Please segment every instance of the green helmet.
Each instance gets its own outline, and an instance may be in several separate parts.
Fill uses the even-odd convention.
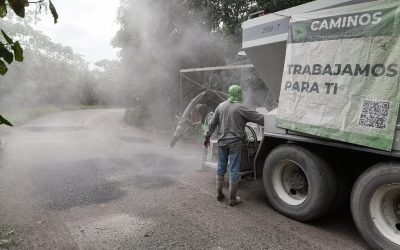
[[[241,87],[237,85],[231,85],[228,90],[228,101],[232,103],[241,102],[242,100],[242,94]]]

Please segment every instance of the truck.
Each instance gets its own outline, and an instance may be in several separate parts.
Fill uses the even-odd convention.
[[[264,111],[265,124],[260,133],[250,127],[252,138],[249,143],[257,144],[249,164],[243,161],[243,173],[250,173],[257,179],[261,179],[268,199],[272,207],[282,214],[295,220],[305,222],[318,219],[338,210],[340,206],[350,206],[354,222],[362,237],[373,249],[400,249],[400,123],[398,119],[399,80],[397,69],[400,57],[397,48],[399,33],[399,1],[319,0],[275,13],[259,13],[243,23],[243,50],[268,88],[271,96],[279,103],[276,108]],[[214,166],[217,158],[216,140],[211,145],[205,165]]]

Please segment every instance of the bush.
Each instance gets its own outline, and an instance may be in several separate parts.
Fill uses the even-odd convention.
[[[142,125],[146,117],[147,113],[147,109],[145,104],[143,103],[139,103],[141,104],[137,104],[130,108],[127,108],[124,115],[123,120],[128,124],[132,126],[137,127]]]

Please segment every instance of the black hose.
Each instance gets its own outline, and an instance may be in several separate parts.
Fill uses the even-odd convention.
[[[246,124],[246,129],[248,129],[252,135],[252,136],[254,139],[253,144],[254,142],[254,146],[256,152],[258,148],[258,140],[257,135],[254,129],[251,127],[247,125]],[[251,153],[249,149],[250,149],[250,146],[251,142],[248,137],[247,140],[247,158],[249,166],[252,166],[250,167],[254,168],[254,165],[250,159],[250,153]]]

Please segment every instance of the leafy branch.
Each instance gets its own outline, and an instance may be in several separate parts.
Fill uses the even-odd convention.
[[[39,0],[35,1],[21,0],[0,0],[0,18],[2,18],[6,16],[8,12],[7,7],[8,5],[19,17],[24,18],[25,16],[25,8],[29,6],[29,4],[35,4],[41,7],[43,6],[47,7],[46,1],[48,1],[48,6],[52,15],[54,19],[54,23],[57,23],[58,18],[58,14],[51,0]]]
[[[13,61],[15,58],[15,61],[22,62],[24,58],[23,55],[23,51],[18,41],[14,41],[2,30],[1,29],[1,34],[2,34],[7,43],[6,44],[1,42],[0,43],[0,75],[2,75],[6,74],[8,70],[7,65],[4,63],[6,62],[9,66]]]
[[[0,75],[3,76],[7,73],[9,65],[14,61],[21,62],[24,60],[23,50],[18,41],[14,41],[5,31],[1,29],[1,34],[4,39],[6,43],[0,41]],[[29,4],[34,4],[38,5],[40,10],[43,6],[47,7],[46,1],[48,1],[50,11],[53,17],[55,23],[57,23],[58,18],[58,14],[51,0],[39,0],[35,1],[21,0],[0,0],[0,18],[4,18],[7,14],[10,7],[14,13],[21,18],[25,18],[25,8],[29,6]],[[12,124],[2,116],[0,114],[0,124],[4,124],[12,127]]]

